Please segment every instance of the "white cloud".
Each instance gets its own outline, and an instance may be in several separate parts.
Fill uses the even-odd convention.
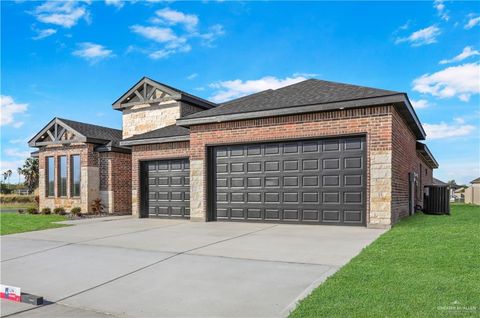
[[[413,100],[412,98],[411,102],[412,106],[416,109],[421,109],[426,108],[430,106],[431,106],[429,102],[425,99]]]
[[[191,50],[191,46],[187,44],[185,45],[177,46],[169,48],[163,49],[159,50],[149,53],[149,57],[153,59],[159,59],[166,58],[178,52],[182,52],[185,53],[190,51]]]
[[[9,148],[4,150],[5,155],[10,157],[14,157],[26,159],[26,158],[30,157],[30,152],[28,151],[21,150],[17,148]]]
[[[79,49],[75,50],[72,54],[79,57],[83,58],[89,61],[94,62],[110,57],[114,56],[113,51],[105,48],[103,45],[87,42],[78,44]]]
[[[155,11],[156,17],[151,20],[156,23],[162,23],[168,25],[175,25],[179,24],[184,26],[187,30],[191,31],[195,30],[197,26],[199,21],[198,16],[191,14],[186,14],[182,12],[174,10],[167,8],[163,8],[165,9]]]
[[[47,28],[47,29],[38,30],[34,30],[37,32],[37,35],[31,38],[34,40],[39,40],[50,36],[56,33],[58,31],[56,30],[51,28]]]
[[[184,38],[178,37],[171,28],[164,28],[152,26],[131,25],[131,30],[136,33],[139,34],[148,39],[150,39],[159,43],[173,42],[177,43],[178,42],[184,42],[187,40]]]
[[[72,1],[47,1],[36,7],[32,13],[36,18],[39,21],[44,23],[58,25],[66,28],[70,28],[78,23],[79,20],[83,18],[88,22],[90,18],[89,12],[86,7],[90,3],[86,1],[82,2]]]
[[[117,8],[122,8],[124,5],[124,1],[118,0],[105,0],[105,4],[111,6],[113,6]]]
[[[457,121],[452,124],[448,124],[444,122],[437,124],[429,124],[427,123],[423,124],[427,137],[427,140],[440,139],[452,138],[464,136],[471,134],[476,128],[475,126],[462,123]]]
[[[451,59],[445,59],[440,61],[439,63],[442,64],[446,64],[455,62],[459,62],[472,56],[480,55],[480,51],[476,50],[475,50],[470,46],[466,46],[461,53]]]
[[[469,183],[480,175],[480,168],[479,161],[480,159],[477,155],[476,159],[475,157],[466,158],[462,157],[460,164],[458,158],[449,160],[441,160],[440,163],[439,169],[434,172],[436,178],[443,180],[450,180],[454,179],[458,184],[467,184]]]
[[[426,28],[413,32],[410,36],[406,37],[400,37],[395,40],[396,44],[407,42],[411,43],[412,46],[419,46],[436,43],[437,42],[437,38],[441,33],[440,29],[437,26],[433,25]]]
[[[196,78],[197,76],[198,78],[198,73],[193,73],[187,76],[187,78],[188,80],[192,80]]]
[[[21,114],[26,112],[29,104],[20,104],[16,103],[12,97],[4,95],[0,95],[0,126],[10,125],[16,128],[20,127],[23,123],[23,122],[16,120],[15,117],[17,114]]]
[[[135,24],[130,27],[131,31],[163,45],[161,47],[142,49],[136,48],[135,51],[143,52],[153,59],[157,59],[166,58],[177,53],[183,53],[191,51],[194,39],[197,39],[202,45],[211,46],[214,40],[226,33],[220,24],[213,25],[204,33],[197,30],[199,22],[198,16],[166,8],[161,10],[156,11],[156,16],[148,21],[154,24],[162,24],[161,26],[155,25],[148,26]],[[134,51],[129,48],[128,52]]]
[[[216,91],[211,98],[214,102],[222,102],[258,92],[269,89],[276,89],[305,80],[307,79],[303,76],[291,77],[287,77],[283,79],[280,79],[273,76],[267,76],[254,80],[248,80],[244,81],[239,79],[218,82],[210,84],[210,87],[216,89]]]
[[[443,0],[435,0],[434,3],[434,7],[437,11],[438,14],[442,20],[448,21],[450,17],[449,17],[448,13],[450,13],[446,10],[445,5]]]
[[[218,38],[224,35],[225,31],[222,25],[218,24],[211,26],[208,31],[209,32],[203,33],[197,33],[193,35],[198,37],[202,40],[202,44],[208,46],[212,46],[212,43]]]
[[[476,16],[478,17],[471,17],[467,23],[464,27],[464,28],[468,30],[468,29],[472,29],[474,27],[478,25],[480,25],[480,16]]]
[[[478,94],[480,93],[480,84],[479,80],[480,74],[480,63],[468,63],[457,66],[452,66],[431,74],[425,74],[413,81],[413,90],[417,91],[421,93],[430,94],[437,97],[442,98],[458,97],[461,101],[468,101],[471,95]]]

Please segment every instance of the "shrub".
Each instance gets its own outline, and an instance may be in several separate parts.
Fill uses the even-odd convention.
[[[33,207],[31,207],[27,209],[27,213],[30,214],[38,214],[38,212],[37,208]]]
[[[43,214],[47,215],[51,214],[51,209],[47,207],[45,209],[44,207],[41,211],[41,214]]]
[[[61,215],[65,215],[66,213],[65,209],[62,207],[57,207],[55,208],[54,208],[53,212],[56,214]]]
[[[102,203],[101,204],[101,199],[97,199],[93,201],[91,205],[91,209],[93,214],[102,214],[103,212],[104,207]]]
[[[4,204],[19,203],[35,203],[34,196],[28,195],[1,195],[0,198],[0,203]]]
[[[81,208],[79,207],[75,207],[71,209],[70,213],[73,215],[77,216],[81,216]]]
[[[20,214],[24,214],[25,212],[25,210],[23,209],[18,209],[18,213]]]

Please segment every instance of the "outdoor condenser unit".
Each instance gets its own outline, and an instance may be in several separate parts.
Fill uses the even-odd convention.
[[[439,215],[446,214],[450,215],[450,203],[449,196],[450,190],[448,185],[428,185],[424,187],[424,207],[423,212],[427,214],[434,214]]]

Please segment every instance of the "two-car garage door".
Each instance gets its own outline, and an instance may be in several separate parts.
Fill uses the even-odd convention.
[[[214,201],[212,206],[217,220],[254,221],[264,221],[298,223],[359,225],[365,224],[365,139],[361,137],[295,141],[271,143],[222,146],[213,148],[213,161],[214,179],[210,189]]]
[[[210,220],[327,224],[350,225],[364,225],[366,206],[366,146],[364,137],[346,137],[322,139],[238,145],[219,146],[211,148],[209,175]],[[143,216],[180,217],[189,217],[190,194],[189,177],[189,159],[173,159],[144,162],[143,170]]]

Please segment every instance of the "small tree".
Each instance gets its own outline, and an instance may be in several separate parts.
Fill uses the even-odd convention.
[[[38,159],[36,158],[27,158],[22,168],[21,169],[22,173],[20,173],[24,176],[25,180],[25,184],[30,192],[33,192],[38,186],[39,178],[39,174]]]

